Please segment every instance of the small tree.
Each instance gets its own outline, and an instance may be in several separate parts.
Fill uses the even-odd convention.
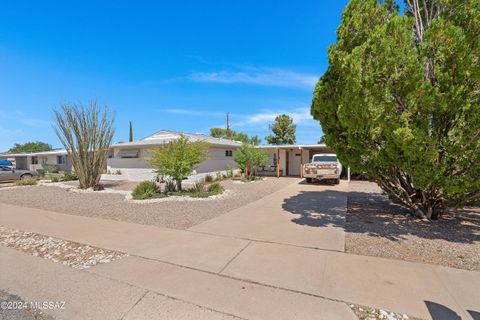
[[[268,157],[264,150],[256,148],[252,144],[244,143],[235,153],[234,159],[240,168],[245,172],[246,176],[250,176],[258,166],[266,165],[268,161]]]
[[[29,142],[22,144],[15,143],[13,147],[8,150],[9,153],[24,153],[28,152],[47,151],[52,150],[52,146],[49,144],[44,142],[38,141],[34,142]]]
[[[269,144],[275,145],[286,144],[295,144],[296,140],[296,126],[293,122],[293,119],[289,116],[285,114],[281,114],[275,118],[275,123],[269,126],[269,129],[273,131],[273,135],[270,135],[265,138]]]
[[[152,167],[157,168],[156,172],[160,175],[170,176],[175,181],[177,186],[177,190],[182,191],[182,182],[184,178],[188,177],[199,164],[207,159],[206,154],[209,144],[203,141],[195,142],[190,142],[186,136],[182,135],[179,139],[171,141],[168,143],[159,147],[152,149],[151,153],[151,157],[149,160]]]
[[[109,148],[114,134],[114,116],[109,112],[107,108],[101,108],[96,101],[92,101],[87,105],[67,103],[61,105],[60,109],[54,109],[55,123],[54,128],[58,137],[72,159],[72,164],[79,179],[79,187],[82,189],[93,187],[99,182],[107,157]]]

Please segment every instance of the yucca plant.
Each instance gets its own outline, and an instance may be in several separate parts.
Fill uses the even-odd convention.
[[[107,107],[100,107],[97,101],[90,101],[88,105],[68,103],[63,103],[59,109],[54,109],[55,122],[54,127],[56,133],[65,148],[72,159],[72,163],[79,180],[79,185],[80,189],[85,189],[93,187],[98,184],[107,159],[108,152],[114,133],[114,115],[108,111]]]

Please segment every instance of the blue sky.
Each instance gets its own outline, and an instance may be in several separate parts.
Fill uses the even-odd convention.
[[[291,114],[297,125],[297,143],[315,143],[322,134],[319,123],[311,119],[309,109],[314,85],[327,67],[327,48],[335,39],[335,32],[340,22],[340,15],[347,1],[269,1],[191,1],[7,1],[2,3],[0,14],[0,151],[8,150],[13,144],[34,140],[46,141],[56,147],[61,146],[51,127],[52,108],[65,101],[80,102],[96,99],[116,112],[116,135],[114,141],[127,140],[129,121],[133,122],[135,140],[162,129],[207,133],[210,127],[225,125],[225,112],[230,112],[233,129],[262,137],[269,133],[268,126],[279,113]]]

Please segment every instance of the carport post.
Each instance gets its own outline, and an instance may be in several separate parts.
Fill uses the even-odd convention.
[[[303,151],[301,147],[299,147],[300,153],[300,178],[303,178]]]
[[[350,181],[351,175],[350,168],[349,166],[347,169],[347,177],[349,183]]]
[[[280,154],[278,146],[276,149],[277,151],[277,178],[281,177],[280,176]]]

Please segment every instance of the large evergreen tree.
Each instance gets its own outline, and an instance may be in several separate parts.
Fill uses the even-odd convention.
[[[448,206],[460,206],[480,200],[480,2],[476,0],[406,0],[404,14],[394,1],[362,0],[351,0],[342,14],[342,22],[337,32],[338,42],[329,48],[329,68],[317,84],[312,103],[312,115],[321,122],[327,144],[335,150],[342,162],[358,172],[366,172],[393,199],[409,208],[418,216],[436,219]]]

